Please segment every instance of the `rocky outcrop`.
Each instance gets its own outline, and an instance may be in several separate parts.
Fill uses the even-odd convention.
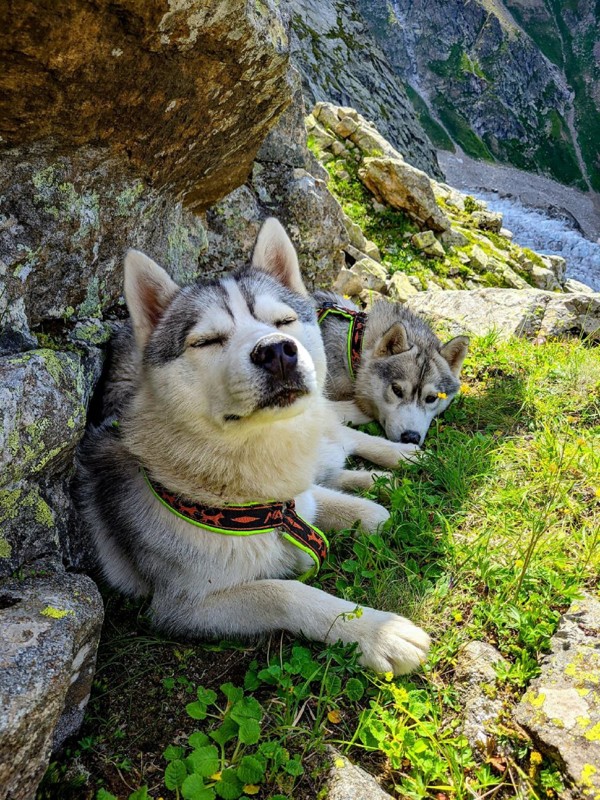
[[[21,2],[17,8],[5,5],[0,13],[0,45],[3,55],[1,132],[3,149],[47,142],[56,154],[83,147],[104,148],[103,160],[111,157],[120,160],[122,168],[143,178],[146,183],[184,201],[187,208],[202,210],[244,182],[260,144],[280,113],[289,104],[287,31],[275,0],[250,5],[242,0],[197,0],[176,4],[160,0],[144,2],[98,3],[91,7],[82,0],[67,0],[41,14],[38,2]]]
[[[364,158],[364,166],[358,173],[361,180],[379,202],[382,202],[396,209],[406,211],[409,217],[421,227],[429,228],[435,231],[444,231],[450,227],[450,222],[437,205],[430,180],[425,173],[408,165],[400,158],[377,158]]]
[[[289,0],[293,24],[292,56],[303,77],[303,87],[308,106],[322,100],[354,108],[365,117],[375,122],[382,133],[404,156],[409,163],[437,177],[442,177],[433,148],[414,112],[401,81],[388,61],[386,53],[377,44],[359,13],[355,0]]]
[[[5,581],[0,588],[0,625],[2,640],[0,651],[0,800],[31,800],[35,795],[36,787],[46,768],[52,749],[58,747],[79,728],[91,688],[103,612],[102,600],[93,581],[85,576],[64,574]]]
[[[73,565],[78,559],[69,543],[69,532],[73,530],[73,514],[67,486],[74,450],[84,430],[88,404],[94,384],[100,373],[100,351],[91,347],[88,355],[44,349],[39,349],[0,358],[0,461],[2,465],[2,483],[0,490],[0,578],[25,565],[33,564],[41,560]]]
[[[557,631],[551,641],[549,654],[542,665],[541,675],[532,682],[516,710],[516,719],[530,734],[539,748],[548,755],[557,760],[574,786],[579,798],[596,798],[600,790],[600,602],[589,594],[581,600],[575,601],[560,621]]]
[[[523,289],[533,286],[550,291],[562,292],[566,270],[565,260],[557,256],[544,256],[513,243],[511,232],[502,227],[503,215],[488,210],[486,203],[464,194],[411,166],[371,123],[353,109],[320,102],[306,118],[309,145],[329,175],[329,188],[342,204],[350,243],[343,245],[348,270],[364,278],[361,289],[342,272],[336,281],[338,287],[344,284],[347,293],[369,305],[379,292],[401,301],[420,289],[479,289],[487,286]],[[378,289],[370,276],[365,277],[361,265],[366,257],[381,262]],[[377,241],[368,241],[367,232]]]
[[[556,294],[533,289],[519,290],[497,289],[483,289],[475,291],[444,291],[420,293],[408,299],[407,304],[411,310],[445,326],[452,335],[467,334],[482,336],[494,330],[502,339],[512,336],[543,337],[570,335],[586,336],[593,340],[600,340],[600,294]]]
[[[224,271],[247,261],[262,222],[266,216],[275,215],[282,221],[294,243],[306,282],[312,286],[328,286],[343,263],[342,248],[349,242],[341,208],[326,186],[327,175],[307,147],[304,123],[305,111],[299,76],[294,72],[292,79],[294,86],[293,102],[267,137],[260,149],[247,182],[208,210],[206,216],[208,247],[199,257],[199,267],[210,272]]]

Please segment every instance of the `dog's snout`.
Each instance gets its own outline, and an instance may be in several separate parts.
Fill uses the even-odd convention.
[[[279,377],[285,378],[296,369],[298,361],[298,349],[296,343],[290,339],[282,339],[274,341],[259,342],[252,352],[250,358],[254,364],[263,368],[270,373]]]
[[[408,430],[402,432],[400,436],[400,443],[413,444],[419,445],[420,441],[420,434],[415,431]]]

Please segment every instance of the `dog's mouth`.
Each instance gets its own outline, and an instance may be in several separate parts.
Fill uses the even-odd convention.
[[[284,408],[293,405],[299,398],[308,394],[308,389],[304,386],[292,386],[288,387],[281,387],[271,393],[260,402],[258,408],[262,409],[266,408],[277,407]]]

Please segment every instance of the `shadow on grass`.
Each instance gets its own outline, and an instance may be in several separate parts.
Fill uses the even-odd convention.
[[[357,532],[337,534],[332,537],[332,556],[328,573],[324,576],[327,589],[339,591],[358,602],[417,616],[422,599],[448,577],[454,546],[453,532],[466,518],[478,501],[481,488],[500,468],[494,455],[502,439],[520,432],[526,434],[534,420],[524,403],[524,385],[519,375],[486,374],[484,388],[459,397],[442,418],[434,420],[426,441],[426,446],[420,464],[406,464],[398,470],[393,479],[380,481],[374,494],[391,512],[391,519],[380,537]]]

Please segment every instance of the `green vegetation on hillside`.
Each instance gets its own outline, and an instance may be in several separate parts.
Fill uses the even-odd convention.
[[[455,152],[455,148],[454,144],[442,126],[433,119],[425,102],[422,98],[413,88],[410,84],[405,84],[406,92],[416,112],[422,126],[434,146],[439,149]]]
[[[465,118],[457,112],[447,98],[440,94],[434,97],[433,101],[440,118],[457,143],[459,144],[467,155],[485,160],[493,161],[494,157],[486,145],[478,135],[474,132]]]
[[[331,744],[375,774],[390,793],[414,799],[445,795],[459,800],[488,795],[503,800],[516,797],[518,784],[531,799],[561,796],[563,784],[557,765],[542,756],[511,721],[511,712],[529,680],[536,675],[560,614],[585,586],[596,592],[600,575],[600,367],[595,350],[581,341],[553,341],[541,345],[518,339],[503,343],[492,335],[473,341],[465,366],[462,393],[430,431],[423,463],[400,468],[392,480],[381,480],[375,493],[390,507],[393,516],[379,536],[350,530],[331,537],[333,552],[317,584],[357,603],[402,611],[433,633],[432,654],[421,673],[393,680],[360,670],[353,648],[299,642],[284,634],[252,645],[175,643],[151,632],[142,607],[111,595],[92,696],[80,736],[51,766],[38,795],[39,800],[98,800],[250,797],[309,800],[319,797],[326,763],[325,745]],[[487,691],[504,703],[505,713],[487,752],[475,753],[460,731],[463,706],[453,674],[462,645],[476,639],[494,644],[508,661]]]

